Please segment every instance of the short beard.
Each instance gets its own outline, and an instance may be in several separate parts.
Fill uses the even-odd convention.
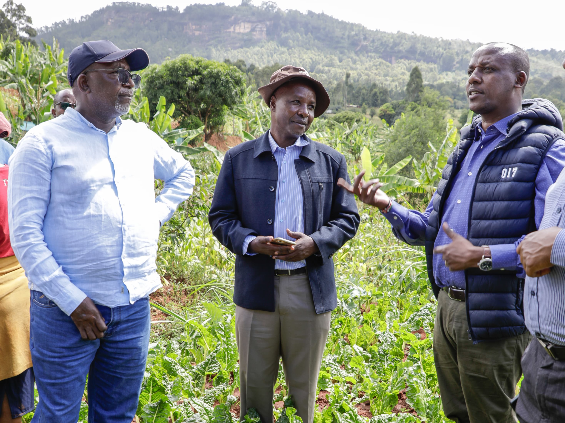
[[[119,92],[115,103],[115,108],[119,115],[120,116],[124,115],[124,114],[128,113],[130,107],[131,101],[126,104],[123,104],[120,100],[120,96],[123,95],[128,95],[133,96],[133,89],[122,88]]]

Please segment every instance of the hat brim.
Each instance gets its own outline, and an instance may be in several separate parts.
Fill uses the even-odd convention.
[[[289,75],[277,81],[258,88],[260,94],[267,105],[270,105],[270,99],[275,90],[287,83],[296,81],[305,80],[309,81],[308,85],[314,87],[316,94],[316,106],[314,112],[314,117],[316,118],[322,115],[326,111],[330,104],[330,98],[324,87],[320,82],[309,76],[303,75]]]
[[[124,59],[128,62],[131,71],[138,71],[146,68],[149,64],[149,58],[148,54],[144,50],[140,48],[130,49],[117,51],[110,54],[96,61],[96,63],[109,63],[117,61]]]

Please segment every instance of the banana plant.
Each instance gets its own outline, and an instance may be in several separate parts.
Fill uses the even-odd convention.
[[[42,50],[30,44],[24,45],[18,40],[11,42],[0,39],[0,48],[10,47],[11,51],[6,59],[0,61],[0,87],[17,90],[20,101],[20,109],[17,117],[12,115],[13,127],[21,127],[21,119],[38,124],[50,118],[50,113],[53,103],[53,99],[58,90],[60,85],[66,82],[67,63],[64,58],[64,51],[54,39],[52,47],[44,42]]]

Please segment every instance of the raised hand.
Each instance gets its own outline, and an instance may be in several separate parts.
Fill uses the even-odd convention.
[[[476,247],[469,241],[452,230],[449,226],[447,222],[444,222],[442,228],[452,241],[451,243],[434,248],[434,254],[441,254],[447,268],[451,271],[457,271],[475,267],[476,268],[484,253],[484,247]]]
[[[98,309],[90,298],[86,297],[78,307],[72,312],[70,316],[78,329],[83,340],[94,340],[103,337],[107,327],[103,318]]]
[[[287,234],[292,238],[296,239],[296,243],[293,247],[293,251],[287,255],[272,257],[276,259],[293,262],[304,260],[313,254],[319,251],[318,247],[312,238],[300,232],[294,232],[287,229]]]
[[[553,245],[558,233],[563,229],[558,227],[553,227],[530,233],[518,246],[516,251],[520,256],[521,262],[527,275],[531,277],[539,277],[549,273],[551,269],[554,265],[550,262]]]
[[[388,206],[390,202],[390,198],[380,189],[384,184],[375,179],[366,182],[362,181],[365,171],[363,171],[355,177],[352,186],[345,179],[339,178],[336,184],[349,192],[356,195],[363,203],[376,207],[382,210]]]

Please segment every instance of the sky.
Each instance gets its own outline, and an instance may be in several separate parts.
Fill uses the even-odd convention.
[[[319,13],[323,12],[338,19],[361,24],[368,28],[392,32],[398,31],[447,39],[461,39],[484,43],[494,41],[508,42],[524,48],[565,50],[565,0],[550,0],[539,4],[530,0],[492,0],[483,2],[448,0],[394,0],[390,1],[374,0],[274,0],[281,9],[295,9],[305,13],[309,10]],[[24,5],[35,27],[47,26],[58,21],[79,18],[112,3],[112,0],[76,0],[62,3],[43,0],[14,0]],[[157,7],[178,6],[182,11],[188,4],[199,3],[212,4],[218,1],[144,0],[137,0],[141,3],[149,3]],[[235,6],[240,4],[242,0],[224,0],[225,4]],[[260,5],[263,0],[253,0],[253,4]]]

